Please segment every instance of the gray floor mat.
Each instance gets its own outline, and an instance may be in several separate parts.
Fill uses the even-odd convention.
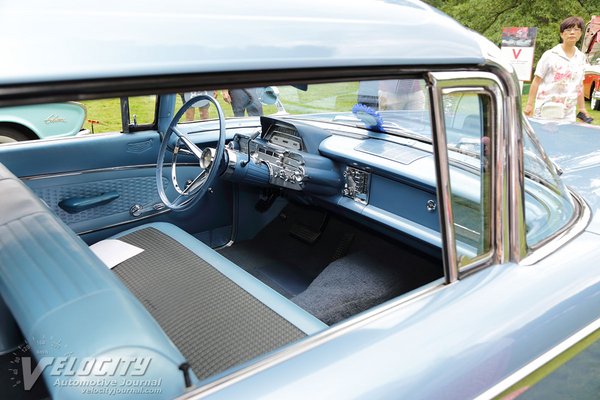
[[[429,268],[426,261],[413,256],[406,256],[386,259],[380,254],[365,251],[361,251],[339,259],[328,265],[325,269],[310,285],[305,291],[292,299],[298,305],[329,325],[333,324],[409,291],[437,278],[432,269],[428,276],[417,277],[410,269],[425,269]]]
[[[326,323],[332,324],[439,278],[443,274],[441,261],[421,254],[408,247],[392,241],[387,241],[381,236],[362,227],[331,217],[325,230],[314,244],[310,245],[287,234],[290,226],[303,218],[304,208],[294,206],[284,209],[285,217],[273,222],[254,239],[221,250],[222,254]]]
[[[310,243],[297,237],[293,232],[299,221],[311,227],[319,226],[323,218],[321,212],[313,212],[294,207],[289,207],[284,210],[281,217],[273,221],[253,239],[219,250],[220,253],[258,278],[289,299],[307,288],[311,281],[334,259],[344,254],[348,249],[348,244],[351,240],[346,232],[347,226],[335,220],[329,221],[326,228],[314,243]]]

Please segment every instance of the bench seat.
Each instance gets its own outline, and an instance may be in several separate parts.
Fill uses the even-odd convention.
[[[161,379],[161,396],[172,398],[186,391],[181,365],[191,364],[190,380],[193,385],[205,378],[218,376],[254,357],[325,328],[324,324],[185,232],[170,224],[151,224],[123,232],[117,238],[145,247],[144,252],[116,266],[111,272],[81,239],[55,216],[20,180],[0,164],[0,250],[0,309],[6,308],[10,313],[1,312],[0,345],[19,335],[15,330],[14,320],[38,360],[43,357],[76,357],[79,362],[87,358],[125,358],[152,359],[144,376],[144,380]],[[54,385],[57,377],[50,374],[53,368],[45,368],[42,374],[52,398],[81,398],[81,387]],[[70,381],[92,379],[93,375],[68,377]],[[123,379],[137,379],[129,369]],[[35,339],[52,338],[58,345]],[[222,360],[234,356],[228,363]]]

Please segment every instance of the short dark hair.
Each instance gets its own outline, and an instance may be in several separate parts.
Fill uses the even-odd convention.
[[[584,26],[584,22],[582,18],[578,16],[572,16],[563,20],[561,24],[560,25],[560,33],[562,33],[567,29],[575,27],[579,27],[583,32]]]

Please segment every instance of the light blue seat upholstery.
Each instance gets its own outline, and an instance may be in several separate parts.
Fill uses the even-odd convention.
[[[0,164],[0,209],[4,210],[0,216],[0,294],[38,360],[45,356],[49,359],[68,356],[77,360],[74,370],[79,370],[86,359],[122,359],[127,362],[133,358],[151,360],[143,379],[161,379],[169,384],[161,386],[163,396],[169,398],[182,394],[185,389],[183,376],[178,367],[186,360],[149,313],[108,268],[94,255],[86,244],[51,213],[47,207],[17,178]],[[72,376],[50,376],[53,368],[47,367],[42,374],[53,399],[81,398],[81,387],[76,384],[92,379],[94,375],[76,374]],[[139,379],[131,368],[125,372],[118,370],[116,379]],[[57,378],[65,378],[74,383],[68,386],[56,385]]]
[[[170,398],[183,394],[185,390],[184,375],[180,369],[185,364],[191,364],[192,370],[188,376],[193,385],[206,378],[215,378],[277,348],[324,329],[326,325],[190,235],[175,226],[163,223],[149,224],[122,233],[116,238],[142,247],[145,251],[110,270],[96,257],[85,243],[55,216],[23,183],[0,164],[0,228],[0,311],[7,309],[13,317],[36,357],[76,357],[78,363],[88,358],[152,359],[143,380],[161,379],[161,397]],[[51,376],[52,368],[45,368],[42,375],[53,398],[80,398],[82,389],[76,385],[65,386],[55,385],[57,376]],[[0,341],[18,335],[8,313],[3,311]],[[50,338],[66,346],[49,345],[34,338]],[[69,381],[84,381],[90,377],[75,374]],[[120,378],[136,380],[131,368]]]

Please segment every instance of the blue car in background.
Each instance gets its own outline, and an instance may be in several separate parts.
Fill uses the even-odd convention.
[[[72,0],[32,1],[3,6],[0,21],[0,53],[12,55],[0,62],[0,112],[11,120],[3,137],[19,140],[14,123],[26,126],[40,138],[65,134],[61,140],[12,141],[0,145],[0,399],[174,399],[270,399],[345,398],[433,399],[594,398],[598,393],[600,318],[600,142],[599,127],[529,120],[521,113],[521,93],[515,73],[494,44],[418,0],[307,0],[299,3],[226,0],[198,5],[183,1],[138,3],[106,0],[100,10]],[[102,111],[96,134],[76,137],[86,112],[73,99]],[[69,106],[70,116],[56,109]]]
[[[34,104],[36,105],[13,107],[6,107],[0,108],[0,143],[40,139],[44,139],[54,137],[62,137],[75,136],[81,132],[86,118],[86,109],[83,104],[74,102],[65,102],[66,103]]]

